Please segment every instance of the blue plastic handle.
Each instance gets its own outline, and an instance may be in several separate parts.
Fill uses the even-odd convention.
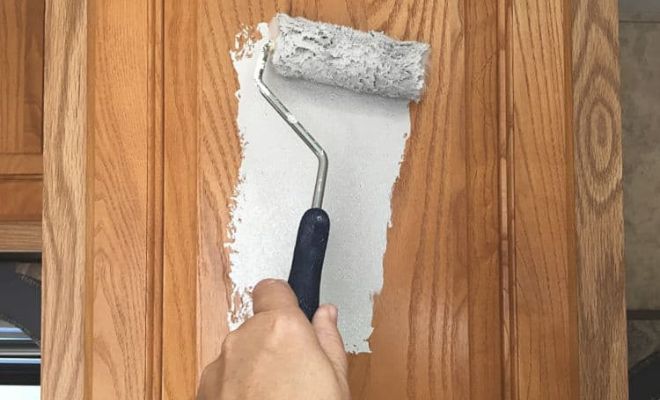
[[[310,321],[318,308],[319,304],[320,283],[323,265],[329,234],[330,221],[328,214],[321,208],[311,208],[304,213],[300,223],[288,282],[297,297],[300,307]]]

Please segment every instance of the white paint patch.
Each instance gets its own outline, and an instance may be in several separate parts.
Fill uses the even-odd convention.
[[[398,176],[410,125],[408,102],[357,94],[340,89],[282,77],[266,69],[265,80],[271,89],[317,139],[329,155],[329,169],[324,207],[330,216],[331,227],[321,286],[321,301],[336,304],[339,310],[339,324],[348,352],[369,352],[368,339],[372,330],[373,295],[383,287],[383,259],[391,213],[390,199],[393,186]],[[287,279],[300,217],[310,207],[317,165],[315,156],[261,96],[253,79],[257,59],[268,36],[267,24],[261,23],[258,28],[264,38],[231,55],[240,85],[237,95],[239,99],[238,124],[243,143],[243,156],[230,229],[232,238],[230,259],[232,266],[230,276],[234,285],[233,303],[229,318],[231,327],[235,328],[252,313],[250,291],[259,280],[270,277]]]

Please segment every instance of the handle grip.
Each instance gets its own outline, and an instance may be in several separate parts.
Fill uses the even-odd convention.
[[[319,298],[321,274],[328,240],[330,223],[328,214],[321,208],[311,208],[304,213],[299,226],[292,264],[288,282],[297,297],[300,307],[310,321],[319,306]]]

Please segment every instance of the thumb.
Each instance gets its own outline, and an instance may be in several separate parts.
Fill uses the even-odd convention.
[[[330,360],[336,373],[345,380],[347,373],[347,359],[342,339],[337,327],[337,310],[334,305],[326,304],[319,307],[314,316],[312,322],[314,330],[322,348]]]

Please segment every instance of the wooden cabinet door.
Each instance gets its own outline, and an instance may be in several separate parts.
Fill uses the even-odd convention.
[[[247,2],[150,0],[95,3],[79,0],[62,7],[46,7],[46,152],[43,394],[48,399],[116,398],[193,399],[202,368],[219,354],[232,295],[227,231],[242,154],[237,125],[237,82],[229,52],[237,47],[236,36],[280,12],[367,29],[381,30],[396,38],[427,41],[432,48],[425,99],[410,107],[412,127],[391,201],[392,216],[383,263],[383,288],[374,301],[370,353],[350,354],[350,383],[354,399],[622,399],[626,398],[625,333],[622,251],[620,117],[618,94],[616,2],[537,2],[529,0],[471,1],[322,2],[253,0]]]
[[[6,251],[40,250],[40,232],[39,225],[42,213],[42,136],[44,29],[44,0],[8,0],[0,3],[0,67],[0,250]]]

